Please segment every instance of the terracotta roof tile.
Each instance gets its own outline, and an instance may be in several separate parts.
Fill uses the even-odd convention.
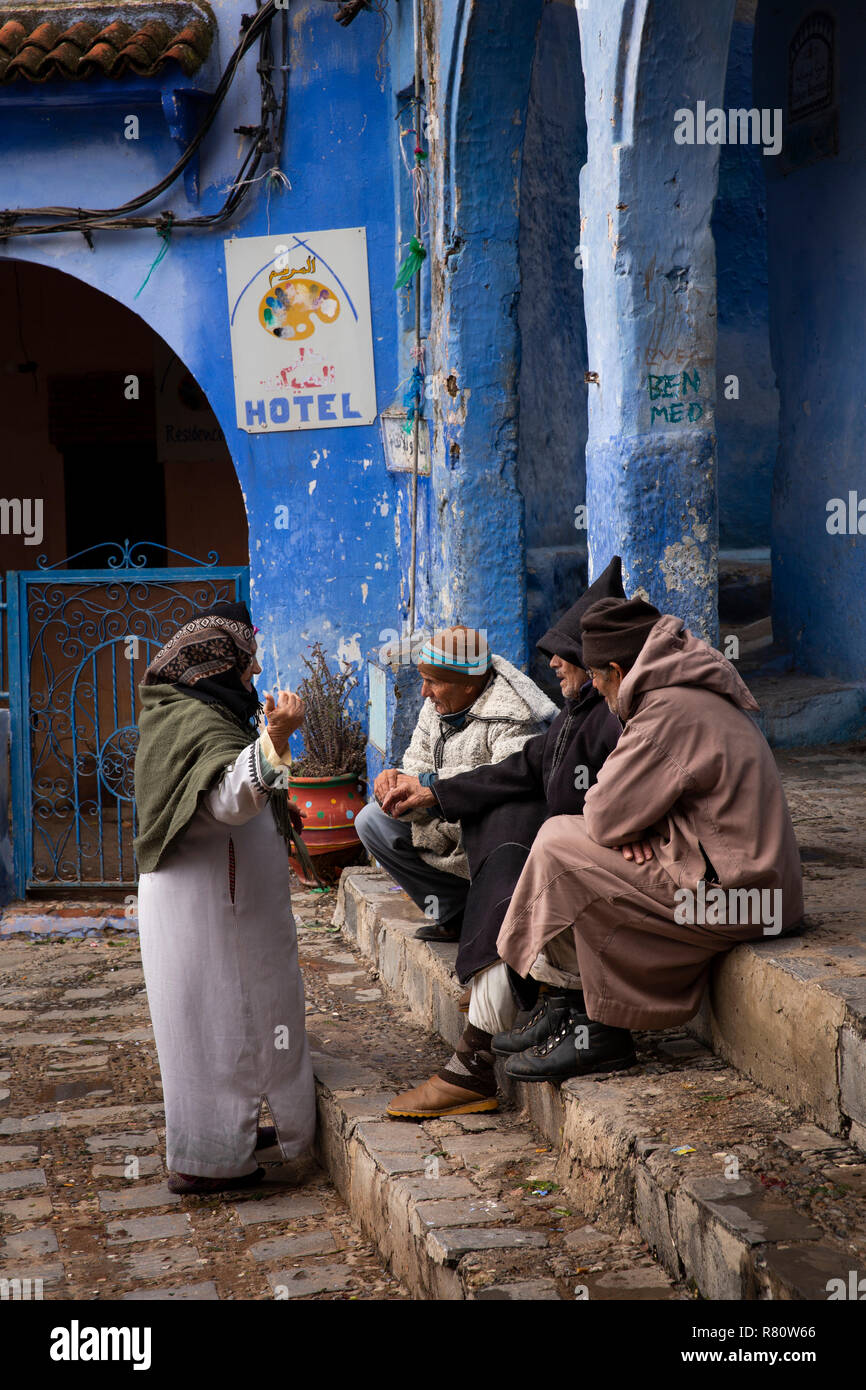
[[[9,19],[0,26],[0,82],[4,78],[7,67],[18,51],[28,34],[28,30],[19,20]]]
[[[55,0],[49,8],[26,8],[0,3],[0,83],[8,84],[20,78],[39,83],[54,79],[83,80],[95,75],[121,79],[129,73],[149,77],[158,74],[167,63],[176,64],[189,77],[201,67],[212,45],[216,27],[210,8],[196,0],[174,0],[162,5],[166,18],[152,18],[153,5],[131,0],[117,4],[71,3],[65,7],[74,22],[66,28],[61,22],[64,4]]]

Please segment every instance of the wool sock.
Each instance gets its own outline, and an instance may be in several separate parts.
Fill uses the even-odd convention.
[[[494,1055],[491,1048],[491,1034],[484,1032],[471,1024],[467,1024],[456,1050],[445,1066],[436,1075],[451,1084],[487,1097],[495,1095]]]

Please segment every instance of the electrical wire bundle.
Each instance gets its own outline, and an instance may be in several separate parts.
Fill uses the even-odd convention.
[[[0,241],[15,237],[80,231],[93,249],[91,233],[96,230],[155,228],[164,241],[163,255],[173,228],[209,228],[221,226],[235,214],[247,196],[261,162],[270,154],[273,163],[265,175],[284,179],[280,167],[288,103],[288,10],[268,0],[252,16],[243,16],[240,39],[222,75],[199,128],[183,154],[158,184],[119,207],[104,209],[87,209],[64,207],[0,210]],[[168,210],[155,214],[133,215],[162,195],[179,177],[201,147],[231,87],[242,60],[257,40],[261,43],[257,67],[261,86],[261,116],[259,126],[237,128],[235,133],[249,137],[251,142],[222,207],[217,212],[191,217],[181,217]],[[282,14],[281,93],[277,100],[273,77],[275,67],[271,26],[277,12]],[[18,225],[23,219],[51,217],[60,220],[22,226]]]

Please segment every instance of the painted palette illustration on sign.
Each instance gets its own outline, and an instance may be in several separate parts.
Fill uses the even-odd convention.
[[[328,428],[372,423],[377,418],[365,228],[351,228],[268,237],[232,238],[224,243],[238,427],[248,432]]]

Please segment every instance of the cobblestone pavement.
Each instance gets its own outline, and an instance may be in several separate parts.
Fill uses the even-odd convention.
[[[266,1186],[244,1196],[180,1197],[167,1192],[160,1081],[135,937],[47,942],[0,942],[0,1279],[42,1281],[21,1286],[23,1296],[83,1300],[310,1298],[320,1300],[406,1299],[408,1295],[386,1271],[370,1243],[362,1238],[327,1176],[314,1163],[269,1164]],[[10,1284],[6,1298],[19,1291]]]
[[[459,1265],[464,1296],[480,1298],[646,1301],[691,1300],[689,1290],[669,1277],[653,1257],[636,1227],[626,1224],[614,1235],[597,1228],[557,1180],[557,1151],[512,1103],[501,1098],[498,1112],[396,1124],[384,1115],[388,1099],[421,1081],[449,1058],[451,1048],[418,1025],[400,997],[385,989],[370,962],[336,929],[329,930],[335,898],[299,894],[292,903],[299,926],[308,1002],[307,1026],[321,1081],[332,1097],[321,1109],[323,1143],[329,1144],[337,1163],[344,1163],[348,1133],[352,1126],[352,1152],[360,1135],[391,1192],[386,1194],[365,1165],[352,1162],[353,1214],[363,1212],[370,1229],[387,1220],[386,1243],[391,1231],[402,1232],[398,1246],[419,1220],[428,1234],[423,1258]],[[410,1215],[405,1194],[418,1203]]]
[[[364,1238],[326,1174],[313,1162],[283,1164],[273,1153],[266,1185],[248,1195],[195,1198],[174,1196],[166,1189],[162,1096],[136,936],[101,932],[88,939],[0,942],[0,1279],[42,1280],[29,1288],[46,1299],[406,1300],[410,1294],[387,1272],[373,1244]],[[569,1206],[553,1177],[556,1154],[507,1106],[497,1114],[427,1124],[442,1159],[436,1191],[443,1198],[465,1173],[520,1227],[543,1227],[561,1297],[572,1297],[578,1280],[603,1299],[675,1299],[689,1296],[656,1265],[636,1229],[605,1235]],[[390,1086],[402,1090],[429,1074],[449,1053],[442,1040],[427,1035],[381,987],[368,964],[330,925],[336,896],[293,892],[312,1046],[325,1056],[382,1064]],[[536,1297],[537,1251],[502,1254],[503,1272],[527,1279],[525,1297]],[[444,1151],[462,1135],[484,1151],[449,1161]],[[481,1285],[492,1279],[478,1264]],[[388,1095],[377,1097],[382,1118]]]

